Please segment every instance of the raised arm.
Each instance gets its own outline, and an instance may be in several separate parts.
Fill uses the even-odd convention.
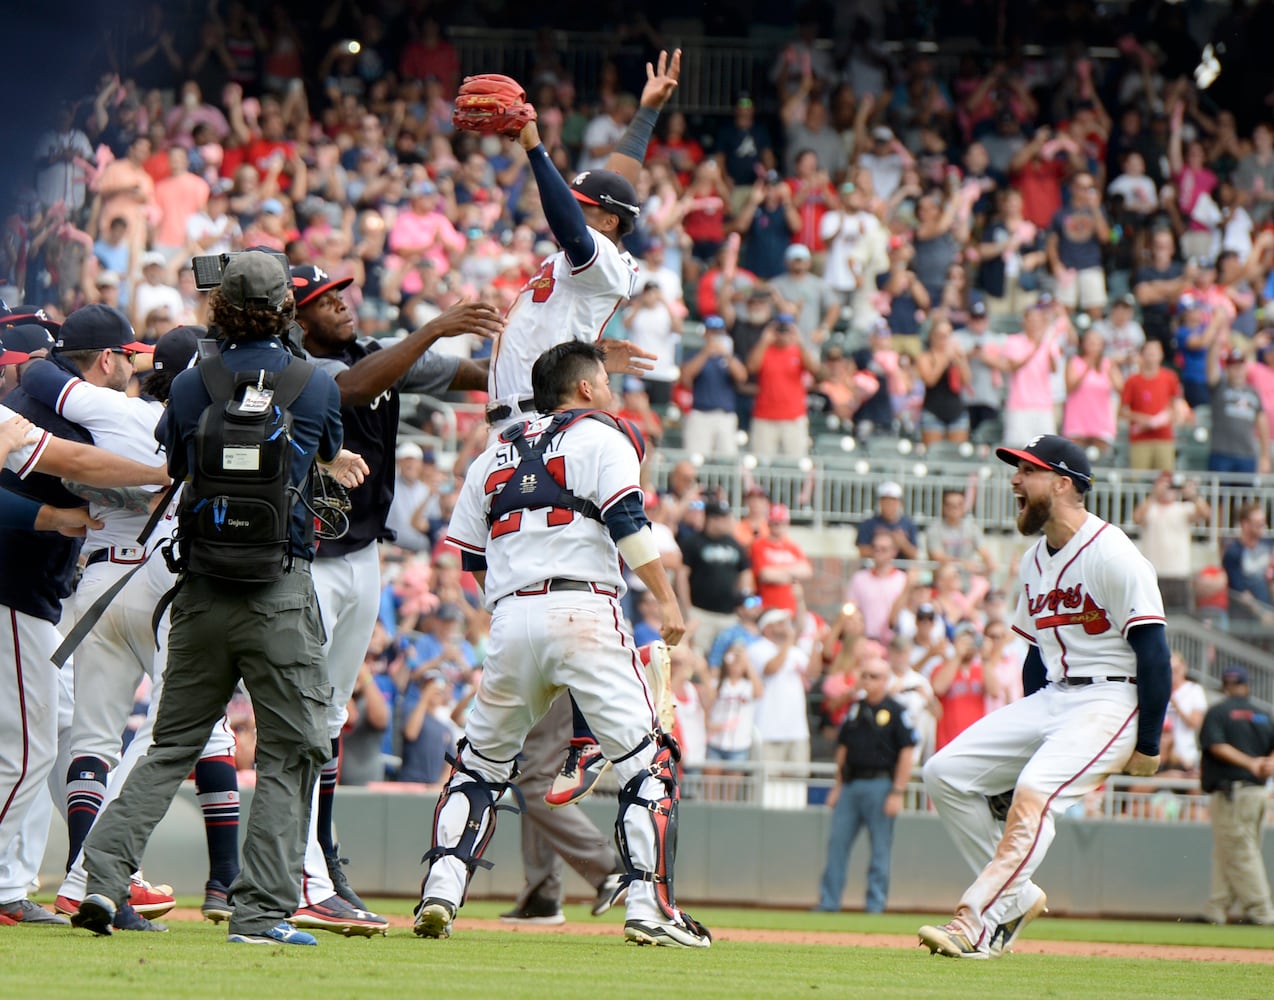
[[[527,152],[530,165],[538,187],[545,216],[551,230],[573,267],[582,267],[594,257],[596,247],[579,203],[575,198],[540,141],[538,130],[533,121],[522,128],[517,141]]]
[[[606,162],[606,169],[619,173],[635,185],[638,181],[649,141],[660,110],[664,107],[677,88],[680,70],[681,50],[676,48],[669,59],[667,51],[661,50],[657,66],[646,63],[647,81],[643,89],[636,114]]]

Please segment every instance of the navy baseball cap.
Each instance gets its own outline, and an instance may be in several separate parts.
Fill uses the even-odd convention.
[[[131,325],[123,311],[101,304],[90,304],[71,313],[59,331],[53,347],[54,352],[119,348],[131,353],[153,353],[155,346],[137,341]]]
[[[204,326],[183,326],[176,327],[162,335],[158,340],[154,349],[153,370],[169,372],[180,371],[188,367],[198,350],[198,341],[208,335]]]
[[[632,184],[620,174],[610,170],[593,170],[580,172],[569,185],[573,196],[581,202],[598,206],[620,218],[620,235],[626,235],[631,232],[640,213],[640,207],[637,194]]]
[[[43,308],[21,305],[10,307],[0,299],[0,327],[9,327],[27,324],[40,325],[54,334],[60,329],[60,324],[52,320]]]
[[[335,279],[313,264],[291,267],[291,275],[297,309],[301,308],[331,290],[342,290],[353,283],[353,277]]]
[[[0,329],[0,344],[6,351],[15,351],[30,354],[42,349],[51,350],[54,344],[54,337],[46,327],[32,323],[26,323],[15,326]]]
[[[1070,478],[1074,483],[1078,492],[1083,493],[1092,487],[1091,465],[1083,448],[1071,441],[1058,435],[1039,435],[1024,448],[1018,449],[1003,447],[996,449],[996,457],[1009,465],[1016,466],[1023,461]]]
[[[1249,682],[1249,676],[1246,668],[1237,665],[1226,668],[1222,674],[1222,682],[1228,684],[1240,684],[1247,685]]]

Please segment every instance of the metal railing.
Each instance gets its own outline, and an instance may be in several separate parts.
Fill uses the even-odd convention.
[[[681,794],[686,803],[709,802],[715,805],[760,806],[767,809],[790,810],[825,807],[826,795],[837,779],[835,764],[815,762],[803,765],[779,764],[762,761],[743,761],[724,764],[717,762],[681,774]],[[1072,820],[1108,820],[1163,823],[1208,822],[1208,794],[1202,792],[1197,779],[1161,778],[1136,778],[1124,775],[1112,775],[1093,793],[1070,808],[1065,815]],[[909,813],[927,813],[935,810],[918,776],[906,788],[903,811]],[[608,774],[599,785],[599,795],[617,795],[614,779]],[[1267,801],[1268,818],[1274,822],[1274,796]]]
[[[773,501],[789,505],[795,522],[818,529],[857,525],[876,512],[876,487],[889,479],[904,485],[907,514],[921,526],[940,516],[943,491],[973,487],[976,495],[970,512],[985,532],[1013,532],[1017,510],[1009,482],[1009,469],[993,458],[974,458],[946,453],[921,455],[905,443],[903,454],[894,440],[834,455],[814,454],[802,459],[772,458],[763,464],[746,454],[727,462],[680,450],[664,449],[653,452],[649,460],[654,485],[665,489],[669,473],[674,464],[685,459],[697,464],[700,482],[706,488],[721,488],[733,506],[740,511],[747,487],[760,484]],[[1199,496],[1213,508],[1210,522],[1193,526],[1193,540],[1215,547],[1237,533],[1236,511],[1243,502],[1257,501],[1274,517],[1274,478],[1200,472],[1196,476]],[[1157,472],[1109,469],[1099,470],[1087,503],[1088,509],[1132,534],[1138,530],[1131,520],[1135,507],[1151,493]]]

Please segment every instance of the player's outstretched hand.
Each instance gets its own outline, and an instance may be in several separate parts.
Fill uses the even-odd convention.
[[[661,50],[656,65],[646,63],[647,79],[640,98],[640,105],[658,110],[663,108],[677,88],[680,73],[681,49],[674,49],[670,60],[666,50]]]
[[[676,646],[685,635],[686,629],[678,603],[675,599],[665,603],[661,602],[660,607],[661,625],[660,632],[661,638],[669,647]]]
[[[1126,774],[1138,777],[1147,777],[1155,775],[1159,769],[1160,759],[1159,755],[1149,756],[1138,751],[1134,751],[1124,770]]]
[[[369,473],[369,468],[361,456],[346,449],[342,448],[331,463],[320,463],[330,476],[343,486],[347,488],[353,488],[362,484],[365,478]]]
[[[438,339],[454,337],[469,333],[488,339],[495,337],[503,331],[505,324],[504,319],[497,309],[488,303],[473,301],[462,301],[446,310],[425,325],[423,329],[427,334],[431,334]]]
[[[608,372],[641,376],[654,370],[653,361],[657,360],[657,356],[630,342],[610,339],[603,339],[601,344],[606,354],[605,368]]]
[[[88,508],[60,508],[46,505],[40,508],[34,526],[36,531],[56,532],[69,537],[85,537],[87,529],[101,530],[104,526],[104,522],[91,516]]]

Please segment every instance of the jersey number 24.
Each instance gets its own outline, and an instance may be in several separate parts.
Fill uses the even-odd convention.
[[[521,528],[524,515],[528,509],[520,509],[509,512],[491,524],[490,535],[492,539],[518,532]],[[493,472],[488,476],[484,485],[485,494],[490,496],[496,493],[510,481],[517,469],[516,465]],[[548,527],[569,525],[575,516],[575,512],[565,508],[549,507],[546,520]],[[559,486],[565,486],[565,460],[563,456],[557,456],[544,460],[546,469]]]

